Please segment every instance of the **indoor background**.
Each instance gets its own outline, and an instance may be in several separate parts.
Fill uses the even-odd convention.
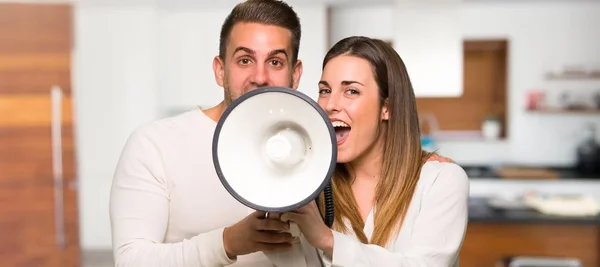
[[[312,0],[291,2],[302,21],[302,38],[299,56],[305,66],[299,90],[316,98],[323,56],[332,44],[349,35],[363,35],[383,39],[391,43],[406,63],[415,86],[423,133],[423,145],[453,159],[465,168],[471,180],[470,224],[461,255],[461,267],[491,266],[509,257],[575,258],[588,267],[600,266],[600,217],[597,213],[600,196],[600,148],[600,0],[446,0],[428,1],[406,0]],[[0,192],[1,266],[72,266],[101,267],[112,266],[108,203],[113,171],[129,133],[142,123],[195,108],[212,106],[222,99],[222,89],[215,83],[211,61],[217,53],[220,25],[236,1],[186,0],[145,0],[17,1],[0,1]],[[534,203],[523,200],[533,192],[549,197]],[[591,212],[590,216],[562,214],[569,211]],[[569,201],[556,195],[570,195]]]

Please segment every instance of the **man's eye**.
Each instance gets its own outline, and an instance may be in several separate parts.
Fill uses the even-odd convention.
[[[279,66],[282,65],[281,61],[277,60],[271,60],[271,64],[275,66]]]
[[[239,62],[242,64],[249,64],[250,62],[250,60],[246,58],[242,58],[244,59],[240,59]]]

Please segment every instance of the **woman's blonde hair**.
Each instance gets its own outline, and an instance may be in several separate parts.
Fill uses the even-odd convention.
[[[332,180],[332,184],[335,220],[333,228],[347,234],[349,230],[344,223],[344,219],[348,219],[354,232],[361,242],[386,246],[388,241],[397,234],[412,198],[420,175],[421,167],[431,154],[421,150],[420,130],[415,98],[412,86],[405,66],[401,58],[390,45],[381,40],[358,36],[343,39],[336,43],[328,52],[323,62],[323,68],[333,58],[343,55],[359,57],[368,61],[371,65],[374,77],[379,89],[379,104],[381,108],[387,103],[389,115],[389,120],[380,121],[380,129],[382,136],[382,163],[381,174],[377,188],[374,206],[377,211],[374,217],[374,229],[371,240],[367,240],[365,233],[363,232],[364,224],[352,191],[353,171],[348,164],[338,164]],[[322,200],[319,205],[323,207]],[[319,199],[324,199],[322,195]]]

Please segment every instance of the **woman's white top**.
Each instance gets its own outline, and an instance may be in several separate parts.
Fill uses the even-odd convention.
[[[360,243],[354,235],[345,235],[333,230],[334,240],[333,259],[323,257],[327,266],[381,266],[414,267],[437,266],[441,267],[458,266],[458,257],[466,231],[468,220],[468,205],[469,185],[468,176],[458,164],[433,161],[427,163],[423,166],[418,184],[401,229],[397,238],[388,244],[386,248],[375,245],[367,245]],[[368,216],[363,230],[369,239],[373,232],[374,211],[372,210]]]
[[[320,266],[319,253],[302,238],[290,251],[283,253],[267,253],[259,252],[241,256],[235,261],[228,259],[223,248],[223,228],[239,221],[252,212],[232,197],[221,184],[213,166],[211,151],[213,134],[216,123],[197,109],[179,115],[144,124],[134,131],[125,145],[114,175],[110,198],[110,214],[115,266],[141,267],[218,266],[280,266],[303,267]],[[466,174],[458,165],[451,163],[428,162],[424,166],[414,196],[398,238],[387,249],[371,245],[363,245],[352,235],[347,236],[334,232],[334,248],[333,259],[322,258],[328,266],[440,266],[455,266],[467,224],[467,216],[469,184]],[[366,235],[370,236],[373,226],[371,212],[365,226]]]

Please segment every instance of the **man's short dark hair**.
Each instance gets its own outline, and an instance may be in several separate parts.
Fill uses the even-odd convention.
[[[297,60],[301,36],[301,27],[299,18],[293,8],[283,1],[275,0],[248,0],[242,3],[237,4],[226,18],[222,26],[220,34],[219,55],[221,59],[225,59],[226,53],[226,49],[232,29],[236,24],[244,22],[249,23],[257,23],[282,27],[291,31],[292,35],[291,46],[292,44],[292,61],[294,64]]]

